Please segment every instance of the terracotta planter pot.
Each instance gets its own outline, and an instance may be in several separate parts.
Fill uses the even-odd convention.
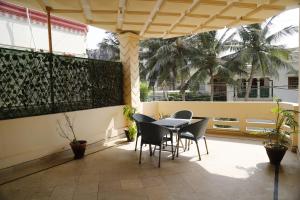
[[[71,141],[70,145],[74,154],[74,159],[80,159],[84,157],[86,146],[87,141],[83,140],[78,140],[76,143],[72,142]]]
[[[281,145],[270,143],[268,143],[264,145],[268,156],[271,164],[276,165],[280,165],[280,163],[284,156],[288,148],[289,147],[283,146],[285,145]]]

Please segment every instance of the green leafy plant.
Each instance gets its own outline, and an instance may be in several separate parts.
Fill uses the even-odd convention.
[[[135,124],[130,124],[132,125],[129,125],[128,129],[129,133],[129,137],[132,139],[134,139],[136,136],[137,132],[137,128]]]
[[[136,108],[133,107],[129,105],[125,105],[123,108],[123,114],[126,119],[127,120],[129,124],[128,128],[129,136],[130,139],[134,139],[136,137],[137,131],[136,125],[133,122],[133,117],[132,117],[136,112]]]
[[[123,114],[125,117],[127,121],[132,122],[133,122],[133,117],[132,119],[133,114],[137,113],[136,112],[136,108],[133,107],[129,105],[125,105],[123,108]]]
[[[269,141],[264,144],[268,144],[283,145],[288,146],[290,143],[291,139],[291,135],[297,133],[296,129],[298,125],[298,123],[296,119],[296,115],[300,112],[294,110],[284,109],[280,107],[280,105],[281,99],[275,98],[275,99],[277,106],[272,109],[272,113],[276,114],[275,128],[270,131],[266,132],[266,136],[267,134],[269,138]],[[290,130],[284,129],[284,125],[290,126]]]
[[[140,85],[140,100],[143,102],[147,101],[149,94],[150,91],[147,83],[145,82],[141,82]]]

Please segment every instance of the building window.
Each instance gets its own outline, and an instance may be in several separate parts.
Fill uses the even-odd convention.
[[[298,77],[288,77],[288,89],[298,89]]]

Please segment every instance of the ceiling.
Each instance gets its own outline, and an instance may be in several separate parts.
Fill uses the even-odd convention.
[[[41,11],[46,11],[46,6],[51,7],[51,13],[53,15],[95,26],[113,32],[134,32],[144,38],[154,38],[161,37],[165,38],[174,37],[213,30],[221,29],[225,27],[233,27],[246,24],[258,23],[287,9],[299,6],[299,0],[8,0],[10,2]]]

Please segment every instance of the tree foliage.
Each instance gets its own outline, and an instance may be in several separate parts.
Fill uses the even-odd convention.
[[[103,40],[102,42],[98,43],[98,49],[88,50],[87,49],[87,54],[89,58],[97,59],[102,60],[115,61],[119,61],[120,59],[119,41],[117,37],[117,33],[107,32],[106,31],[106,36]]]
[[[237,31],[238,38],[231,41],[230,49],[233,53],[226,56],[229,61],[235,64],[239,64],[245,68],[250,67],[247,78],[248,84],[246,90],[245,96],[245,100],[248,100],[251,89],[253,77],[255,74],[260,73],[264,76],[268,75],[271,76],[278,76],[278,69],[284,68],[287,69],[291,69],[292,68],[290,60],[291,60],[291,51],[282,45],[275,45],[275,43],[284,37],[298,32],[298,27],[293,26],[289,26],[282,29],[274,33],[271,32],[272,20],[275,18],[271,18],[270,20],[263,24],[255,24],[244,26],[239,27]]]

